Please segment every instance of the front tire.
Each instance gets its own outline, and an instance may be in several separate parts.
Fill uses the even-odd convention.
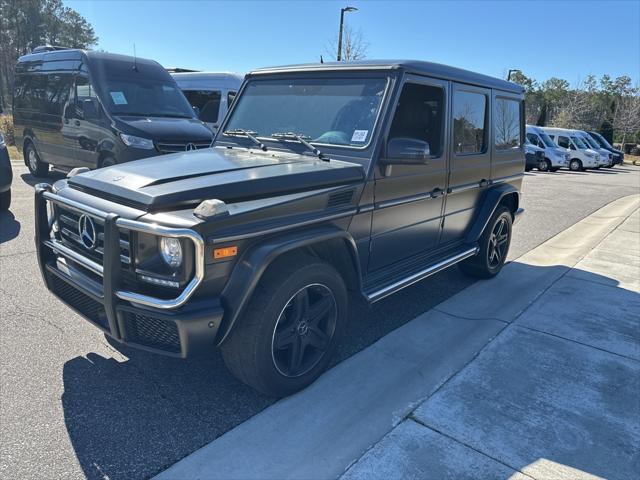
[[[0,194],[0,211],[5,211],[9,209],[11,204],[11,191],[10,189],[6,191],[1,193]]]
[[[280,397],[289,395],[306,387],[316,380],[327,367],[343,334],[348,314],[348,299],[346,287],[341,276],[331,265],[314,257],[302,256],[274,262],[261,280],[247,308],[221,347],[223,358],[228,368],[240,381],[269,396]]]
[[[551,163],[548,161],[550,160],[544,160],[539,163],[538,169],[543,172],[547,172],[551,170]]]
[[[486,279],[496,276],[500,271],[504,265],[509,249],[512,233],[512,225],[513,221],[511,212],[506,206],[499,206],[493,214],[482,235],[479,242],[479,251],[475,256],[463,261],[458,264],[461,271],[466,274],[473,277]]]
[[[579,159],[572,159],[569,165],[569,169],[572,171],[584,171],[582,163]]]
[[[36,177],[47,177],[49,170],[49,165],[41,161],[33,143],[29,142],[26,146],[24,152],[24,156],[26,164],[31,174]]]

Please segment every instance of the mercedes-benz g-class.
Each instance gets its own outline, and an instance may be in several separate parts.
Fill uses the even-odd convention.
[[[371,304],[456,263],[464,273],[483,278],[495,276],[506,262],[524,169],[523,89],[516,84],[455,68],[420,61],[370,61],[364,62],[295,66],[257,70],[248,75],[211,148],[173,154],[87,172],[75,170],[54,184],[38,184],[35,195],[36,241],[41,273],[50,291],[117,342],[182,358],[218,346],[229,369],[243,382],[269,395],[284,396],[311,384],[328,365],[348,321],[348,301],[359,296]]]

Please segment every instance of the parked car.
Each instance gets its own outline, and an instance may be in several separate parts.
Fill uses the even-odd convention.
[[[555,172],[561,168],[568,168],[570,159],[569,149],[558,147],[541,127],[530,125],[526,125],[526,136],[529,142],[536,146],[544,149],[545,155],[545,163],[540,165],[540,170],[545,171],[550,171]]]
[[[596,132],[588,131],[591,136],[598,144],[602,148],[609,151],[613,154],[613,165],[623,164],[624,160],[624,153],[620,150],[614,148],[602,135]]]
[[[613,154],[607,150],[600,147],[598,143],[586,132],[581,130],[576,130],[576,134],[580,136],[584,143],[600,155],[600,166],[609,168],[613,166]]]
[[[97,168],[165,153],[210,147],[212,132],[199,119],[171,76],[155,61],[121,55],[52,47],[39,47],[31,54],[20,57],[16,66],[13,109],[16,143],[23,151],[25,163],[33,175],[40,176],[46,175],[50,165],[62,170],[69,170],[75,167]]]
[[[574,130],[546,127],[541,127],[559,147],[565,148],[570,151],[570,156],[569,169],[573,171],[582,171],[589,168],[597,169],[601,167],[600,155],[586,144]]]
[[[215,133],[234,99],[242,83],[243,76],[238,74],[223,72],[218,73],[212,72],[199,72],[195,73],[172,73],[172,75],[192,106],[196,109],[199,118]]]
[[[0,131],[0,211],[8,210],[11,203],[11,187],[13,175],[10,159],[3,134]]]
[[[545,171],[549,170],[547,163],[545,159],[545,150],[533,144],[525,137],[525,171],[529,171],[535,168],[540,170]]]
[[[507,258],[513,224],[521,210],[519,194],[524,173],[524,91],[520,85],[455,68],[419,61],[365,61],[261,69],[248,75],[216,139],[215,148],[148,159],[85,173],[36,187],[35,213],[37,254],[45,284],[57,296],[118,342],[179,358],[220,346],[227,367],[243,382],[269,395],[282,396],[300,390],[315,380],[330,363],[347,323],[350,297],[375,302],[456,263],[464,273],[484,279],[498,275]]]

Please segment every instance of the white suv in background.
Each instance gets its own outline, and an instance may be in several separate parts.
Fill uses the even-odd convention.
[[[570,153],[569,169],[573,171],[582,171],[589,168],[600,168],[600,154],[593,150],[582,139],[575,130],[547,127],[542,127],[544,130],[558,146],[569,149]]]
[[[562,148],[556,145],[553,141],[541,127],[530,125],[526,125],[526,138],[534,145],[544,149],[545,153],[545,159],[544,164],[540,163],[539,170],[544,171],[550,171],[554,172],[561,168],[569,168],[570,154],[568,149]]]
[[[598,143],[585,131],[576,131],[577,134],[581,136],[582,140],[592,149],[600,154],[600,160],[601,158],[600,166],[609,167],[613,166],[613,154],[607,150],[600,147]]]

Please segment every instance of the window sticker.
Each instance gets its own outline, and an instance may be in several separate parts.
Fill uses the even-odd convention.
[[[112,100],[115,105],[127,105],[128,103],[125,96],[123,92],[119,91],[112,91],[110,93]]]
[[[364,142],[366,139],[368,134],[368,130],[355,130],[352,136],[351,141],[354,142]]]

